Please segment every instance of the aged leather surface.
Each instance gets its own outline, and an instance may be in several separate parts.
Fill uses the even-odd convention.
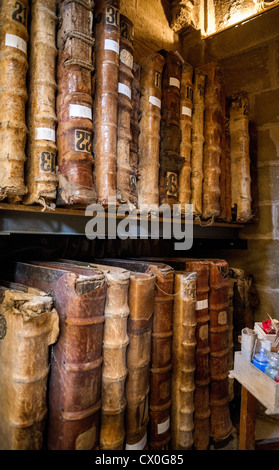
[[[59,321],[57,312],[53,306],[53,298],[38,289],[30,289],[25,286],[16,283],[0,281],[0,431],[0,450],[42,450],[47,414],[47,384],[49,373],[49,346],[56,342],[59,333]]]
[[[174,450],[184,450],[191,449],[193,444],[193,436],[194,424],[193,420],[194,410],[194,391],[195,387],[194,378],[195,370],[196,326],[196,273],[176,271],[175,274],[173,331],[172,358],[173,363],[172,382],[171,434],[171,448]]]
[[[133,23],[125,16],[120,14],[120,47],[118,97],[117,145],[117,199],[120,204],[127,203],[132,206],[130,177],[131,173],[130,158],[130,147],[132,138],[131,129],[132,99],[133,67]]]
[[[203,209],[202,200],[203,195],[202,191],[204,174],[203,169],[203,157],[204,135],[204,128],[205,92],[205,88],[206,74],[196,68],[194,71],[193,98],[192,131],[192,145],[191,168],[191,204],[193,204],[193,215],[196,217],[202,217],[202,207]]]
[[[222,132],[222,115],[223,113],[221,97],[223,84],[222,79],[222,70],[218,63],[210,63],[198,68],[202,71],[206,73],[205,96],[204,134],[204,150],[203,169],[204,173],[203,188],[203,210],[202,215],[204,219],[213,218],[217,218],[220,213],[220,185],[219,181],[220,177],[221,138]]]
[[[249,105],[248,94],[244,92],[233,94],[229,99],[229,111],[230,115],[229,119],[230,127],[231,170],[231,191],[232,199],[231,201],[233,214],[233,218],[241,222],[246,222],[250,220],[252,216],[251,205],[251,180],[250,167],[249,144]]]
[[[162,77],[162,109],[160,135],[160,160],[159,183],[159,194],[160,204],[168,204],[171,206],[178,202],[178,194],[179,188],[178,183],[179,173],[185,160],[180,155],[180,148],[182,132],[180,126],[180,102],[181,72],[182,62],[179,56],[173,52],[162,51],[165,61]]]
[[[95,45],[95,86],[93,119],[94,127],[93,149],[95,159],[94,178],[97,194],[97,202],[107,206],[109,197],[116,198],[117,182],[117,132],[118,110],[118,88],[119,66],[120,21],[119,0],[100,0],[96,6],[95,13],[95,25],[94,29]]]
[[[86,273],[86,268],[102,270],[107,280],[107,290],[106,294],[103,349],[102,386],[101,397],[102,401],[100,425],[100,450],[119,450],[123,449],[125,438],[125,423],[124,423],[126,404],[125,385],[128,371],[126,362],[127,348],[129,341],[127,330],[127,322],[129,314],[128,296],[130,276],[130,272],[124,269],[97,264],[67,260],[61,260],[55,264],[58,266],[80,268],[82,273]]]
[[[57,183],[56,168],[57,149],[56,142],[56,104],[55,100],[57,87],[55,71],[57,50],[56,45],[56,27],[57,21],[55,0],[33,0],[31,4],[31,16],[30,39],[28,95],[29,95],[27,111],[28,134],[27,143],[27,159],[25,167],[25,174],[28,193],[22,202],[29,204],[39,203],[44,206],[51,204],[53,208],[55,204]]]
[[[209,311],[210,318],[209,333],[210,359],[210,406],[211,414],[210,418],[211,430],[211,434],[214,441],[219,441],[225,439],[230,435],[232,428],[232,423],[230,417],[229,401],[230,399],[228,385],[228,359],[229,349],[228,334],[229,330],[228,319],[228,297],[229,275],[228,263],[224,260],[210,259],[210,272]]]
[[[130,167],[131,171],[130,178],[130,194],[131,202],[137,206],[138,204],[138,161],[139,157],[138,153],[139,139],[140,130],[139,126],[140,114],[140,83],[141,69],[140,65],[134,63],[133,68],[132,93],[132,102],[131,125],[131,131],[130,154]]]
[[[19,202],[27,191],[24,179],[24,166],[26,158],[25,152],[26,136],[27,130],[25,118],[25,107],[27,99],[26,79],[26,75],[28,67],[27,56],[27,45],[29,38],[27,27],[28,16],[29,12],[29,1],[23,0],[16,2],[12,0],[2,0],[0,7],[0,66],[1,70],[0,79],[0,119],[1,123],[0,134],[0,160],[1,164],[0,187],[0,201],[8,197],[10,202]]]
[[[180,105],[180,126],[181,132],[180,155],[185,160],[179,174],[178,185],[179,190],[178,199],[180,204],[191,204],[191,164],[192,142],[192,120],[193,98],[193,69],[191,65],[185,63],[182,65],[181,80]]]
[[[105,263],[123,267],[133,272],[152,273],[155,277],[156,281],[154,293],[154,312],[150,326],[152,335],[150,339],[151,343],[150,374],[150,402],[149,404],[150,414],[148,440],[149,448],[155,450],[163,450],[170,440],[170,424],[171,390],[172,352],[173,316],[173,301],[174,269],[164,263],[151,263],[143,261],[109,259],[101,260]]]
[[[60,328],[60,335],[52,350],[51,363],[51,371],[49,385],[49,413],[47,446],[49,450],[89,450],[97,448],[99,436],[99,423],[101,403],[101,385],[102,351],[104,320],[104,312],[107,286],[105,276],[101,271],[92,269],[89,275],[83,275],[71,268],[57,269],[49,263],[36,262],[36,264],[22,263],[14,263],[10,268],[14,279],[31,287],[37,287],[52,295],[59,316]]]
[[[57,85],[58,85],[57,110],[58,125],[57,132],[59,187],[57,201],[57,205],[71,205],[75,204],[86,205],[96,202],[96,193],[93,184],[93,156],[92,143],[93,133],[92,110],[92,83],[91,76],[93,69],[92,49],[94,45],[92,23],[92,2],[80,4],[75,7],[65,0],[59,2],[59,9],[58,13],[60,30],[58,42]],[[73,18],[69,23],[69,17]]]
[[[139,172],[138,195],[138,204],[145,204],[159,206],[159,163],[160,141],[160,136],[162,85],[162,74],[165,61],[164,57],[158,53],[153,53],[141,63],[141,89],[140,112],[141,117],[139,124],[140,131],[139,140]]]

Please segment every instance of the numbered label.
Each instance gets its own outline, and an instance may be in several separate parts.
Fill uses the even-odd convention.
[[[125,38],[126,39],[130,42],[134,41],[133,40],[133,28],[125,21],[121,21],[120,32],[121,30],[121,37]]]
[[[137,183],[136,176],[134,175],[130,175],[130,187],[132,191],[136,191],[137,189]]]
[[[112,6],[108,6],[106,10],[106,24],[108,25],[115,26],[119,28],[120,26],[120,11]]]
[[[88,153],[92,155],[92,134],[89,132],[82,130],[75,129],[75,151]]]
[[[177,197],[178,193],[178,179],[177,174],[172,172],[168,172],[167,175],[167,194],[168,196]]]
[[[54,172],[55,170],[55,153],[47,152],[49,151],[45,151],[41,153],[40,160],[40,170],[44,172]]]
[[[27,22],[27,14],[26,7],[23,7],[21,3],[18,1],[16,1],[13,7],[14,10],[12,14],[12,19],[26,26]]]
[[[186,90],[186,98],[192,101],[193,101],[193,89],[191,87],[187,87]]]

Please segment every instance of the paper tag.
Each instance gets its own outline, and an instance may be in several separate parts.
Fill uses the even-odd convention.
[[[120,83],[118,83],[118,93],[124,94],[125,95],[129,97],[130,100],[131,98],[131,90],[127,85]]]
[[[70,104],[69,109],[69,115],[70,119],[72,117],[89,118],[88,119],[92,120],[92,109],[86,106],[73,104]]]
[[[43,128],[35,128],[35,140],[44,140],[56,142],[55,134],[55,130],[49,128],[45,128],[41,127]]]
[[[196,310],[201,310],[207,308],[208,308],[208,299],[204,299],[206,300],[198,301],[196,303]]]
[[[128,444],[126,444],[126,450],[143,450],[146,444],[147,440],[147,432],[144,436],[138,443],[130,445]]]
[[[172,86],[174,86],[180,89],[180,81],[177,79],[173,77],[170,77],[169,81],[169,85]]]
[[[132,69],[133,69],[133,58],[132,54],[128,51],[124,49],[122,49],[120,53],[120,61],[128,67]]]
[[[227,312],[225,311],[221,311],[218,315],[218,323],[222,325],[228,324],[227,323]]]
[[[19,49],[26,54],[27,54],[27,43],[21,38],[15,35],[6,33],[5,40],[5,45],[11,47],[13,47]]]
[[[192,115],[192,110],[190,108],[183,106],[182,109],[182,115],[186,115],[191,117]]]
[[[161,109],[161,100],[153,96],[150,96],[149,98],[149,102],[155,106],[156,106]]]
[[[159,424],[158,424],[157,428],[158,434],[161,434],[168,430],[170,426],[170,419],[168,416],[167,420]]]
[[[105,39],[105,47],[104,45],[105,50],[110,50],[116,52],[118,55],[119,53],[119,45],[116,41],[108,39]]]
[[[204,340],[208,338],[208,325],[202,325],[199,329],[199,336],[201,340]]]

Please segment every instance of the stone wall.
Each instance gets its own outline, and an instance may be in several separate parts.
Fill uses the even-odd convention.
[[[279,58],[279,8],[275,8],[271,11],[263,14],[239,26],[230,28],[206,39],[201,39],[199,31],[185,35],[181,38],[181,53],[185,60],[195,67],[208,62],[215,61],[219,62],[223,68],[227,96],[237,91],[244,90],[249,93],[250,116],[256,130],[257,142],[257,161],[251,161],[255,165],[258,184],[258,223],[254,223],[241,230],[241,236],[249,241],[247,251],[228,250],[223,252],[214,253],[214,256],[224,257],[229,260],[232,266],[242,268],[255,276],[256,284],[260,298],[260,306],[256,313],[256,319],[260,321],[267,318],[267,313],[274,317],[279,319],[279,311],[277,307],[279,303]]]
[[[167,0],[120,0],[120,9],[121,13],[127,16],[134,24],[135,39],[134,42],[134,56],[135,62],[139,63],[147,56],[151,53],[162,49],[171,50],[179,50],[179,36],[170,28],[171,16],[171,11],[170,2]]]

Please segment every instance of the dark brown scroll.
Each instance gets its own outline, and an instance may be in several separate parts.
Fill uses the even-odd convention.
[[[57,76],[58,91],[57,102],[57,116],[58,120],[57,135],[59,184],[57,201],[57,205],[73,205],[78,204],[84,206],[96,202],[96,194],[93,185],[93,164],[92,141],[93,135],[92,112],[92,84],[91,75],[93,70],[92,53],[94,44],[92,26],[93,2],[89,0],[81,2],[69,2],[65,0],[61,0],[58,5],[58,15],[60,29],[58,35],[58,53]]]

